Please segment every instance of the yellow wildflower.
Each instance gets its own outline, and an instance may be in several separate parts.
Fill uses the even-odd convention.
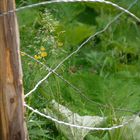
[[[47,57],[48,56],[47,52],[41,52],[41,57]]]
[[[34,58],[37,59],[41,59],[41,56],[39,55],[35,55]]]
[[[58,42],[58,47],[62,47],[63,46],[63,42]]]
[[[21,56],[25,56],[25,53],[23,52],[21,52]]]
[[[45,47],[42,46],[40,49],[41,51],[45,51],[46,50]]]

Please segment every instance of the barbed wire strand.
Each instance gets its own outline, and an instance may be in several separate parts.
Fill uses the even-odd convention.
[[[103,0],[54,0],[50,1],[46,1],[33,4],[17,8],[18,9],[7,11],[9,12],[2,12],[2,10],[0,16],[2,16],[15,12],[19,12],[19,11],[27,9],[32,8],[38,7],[44,5],[56,3],[68,3],[83,2],[97,2],[102,3],[113,6],[114,7],[122,11],[123,11],[135,19],[139,22],[140,22],[140,18],[138,17],[134,14],[128,10],[120,6],[115,3],[109,1]]]
[[[40,85],[40,84],[49,78],[51,74],[57,70],[61,65],[75,54],[85,45],[92,39],[96,36],[99,35],[104,32],[109,28],[111,24],[115,22],[124,12],[122,12],[119,14],[114,18],[112,19],[114,20],[112,20],[101,30],[97,32],[91,36],[85,41],[74,51],[65,58],[51,71],[42,79],[38,82],[32,90],[25,95],[25,98],[32,94]],[[135,4],[136,4],[137,0],[136,0],[129,6],[128,10],[130,8]]]
[[[127,121],[122,123],[122,124],[114,126],[107,128],[102,128],[98,127],[100,128],[95,127],[83,126],[69,123],[62,121],[59,120],[52,117],[48,115],[46,115],[43,113],[42,113],[36,109],[34,109],[28,105],[26,104],[24,104],[24,106],[33,112],[37,114],[50,120],[56,123],[71,127],[73,127],[79,129],[94,130],[99,130],[97,131],[102,130],[103,131],[112,130],[116,129],[121,128],[127,125],[136,118],[139,114],[137,114]]]
[[[86,96],[84,92],[79,89],[74,85],[67,80],[61,75],[56,72],[55,72],[49,67],[40,61],[36,59],[30,55],[22,51],[20,52],[25,55],[41,65],[46,68],[47,71],[51,71],[62,80],[72,88],[76,91],[83,97],[85,98],[83,99],[85,99],[93,104],[97,105],[101,108],[107,108],[108,109],[109,108],[110,110],[110,107],[104,104],[102,104],[92,100]],[[133,114],[137,113],[135,112],[134,111],[122,108],[114,108],[114,110],[118,111],[129,112]]]

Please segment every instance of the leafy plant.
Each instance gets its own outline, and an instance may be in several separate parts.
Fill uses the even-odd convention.
[[[59,78],[53,75],[44,82],[42,84],[26,101],[26,103],[43,112],[43,109],[54,99],[59,103],[67,107],[74,112],[83,115],[94,115],[107,116],[111,119],[108,120],[108,126],[111,126],[120,122],[120,117],[132,114],[133,112],[137,112],[140,101],[139,95],[140,69],[139,57],[140,51],[139,47],[140,39],[140,32],[139,23],[124,14],[102,34],[97,36],[88,42],[81,50],[65,63],[56,72],[60,74],[71,83],[78,88],[81,92],[76,91]],[[60,4],[55,4],[36,9],[28,10],[18,13],[21,37],[21,50],[27,53],[44,64],[53,68],[69,54],[76,50],[78,46],[94,33],[100,30],[120,12],[111,6],[107,6],[100,3],[62,3]],[[49,139],[59,140],[66,139],[55,127],[54,123],[34,114],[27,110],[28,122],[28,126],[30,138],[34,140],[40,139],[44,140]],[[32,60],[25,55],[22,54],[22,61],[24,76],[24,81],[25,93],[31,90],[41,78],[48,74],[47,70],[36,62]],[[94,134],[90,133],[86,136],[85,140],[96,139],[111,140],[120,139],[123,132],[118,129],[113,135],[108,132],[97,132],[98,138],[94,132]],[[121,1],[121,2],[114,0],[114,2],[121,4],[126,7],[133,1]],[[26,5],[38,1],[18,1],[18,4]],[[138,15],[139,1],[138,4],[131,10]]]

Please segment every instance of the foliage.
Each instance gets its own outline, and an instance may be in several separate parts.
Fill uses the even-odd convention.
[[[26,103],[43,112],[44,108],[48,107],[53,98],[59,103],[64,105],[73,111],[78,113],[81,115],[93,115],[108,116],[110,117],[109,126],[114,124],[113,117],[118,118],[125,115],[130,115],[130,113],[123,111],[119,111],[116,109],[126,109],[137,113],[140,100],[139,92],[140,72],[139,57],[140,51],[139,47],[140,39],[140,32],[139,23],[125,14],[124,14],[103,33],[90,41],[75,55],[61,66],[57,71],[60,74],[83,92],[81,94],[77,92],[65,83],[59,78],[53,75],[46,81],[27,99]],[[21,38],[21,50],[29,54],[49,67],[53,68],[69,54],[73,51],[90,36],[96,32],[104,28],[106,24],[116,16],[121,11],[119,11],[111,6],[107,6],[99,3],[64,3],[60,4],[55,4],[30,10],[22,11],[18,13],[18,17],[19,21]],[[56,130],[55,124],[50,121],[36,115],[29,111],[27,111],[28,121],[28,127],[31,140],[43,139],[66,140],[65,136]],[[24,76],[24,82],[25,94],[32,89],[38,81],[48,73],[47,70],[36,62],[32,60],[25,55],[22,56],[22,61]],[[109,140],[114,139],[110,137],[108,132],[103,135],[101,131],[100,134],[90,134],[86,136],[85,140],[98,139]],[[19,6],[28,4],[39,1],[36,0],[21,0],[16,2]],[[125,7],[132,3],[132,0],[124,1],[112,0],[116,3]],[[139,16],[138,9],[139,9],[140,1],[133,9],[132,7],[132,12]],[[120,133],[119,129],[116,138],[119,138]]]

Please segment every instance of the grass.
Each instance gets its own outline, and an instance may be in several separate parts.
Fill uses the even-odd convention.
[[[72,111],[81,115],[91,115],[108,116],[108,127],[120,123],[120,117],[130,115],[139,111],[140,101],[140,85],[139,87],[140,80],[139,49],[138,45],[140,41],[140,35],[139,24],[132,19],[124,16],[115,23],[103,34],[94,38],[94,40],[90,41],[82,50],[66,62],[56,71],[81,91],[80,93],[76,91],[62,80],[53,74],[45,81],[44,81],[34,93],[26,99],[27,104],[44,112],[44,109],[50,106],[50,102],[54,99],[59,103],[67,107]],[[21,50],[24,51],[34,57],[36,55],[41,57],[41,48],[44,47],[45,51],[48,55],[39,59],[44,64],[53,68],[64,58],[75,49],[82,42],[89,36],[100,29],[100,28],[118,12],[111,7],[107,7],[99,5],[80,4],[74,5],[71,4],[68,6],[61,4],[60,7],[54,5],[46,9],[42,8],[34,10],[28,10],[25,12],[18,13],[19,18],[21,37]],[[65,140],[67,139],[61,132],[57,130],[55,124],[52,122],[27,110],[27,122],[29,134],[31,140]],[[49,72],[46,69],[26,56],[22,56],[22,61],[24,77],[23,76],[25,93],[29,92],[36,84],[40,80]],[[107,131],[90,132],[85,138],[85,140],[124,140],[122,137],[123,129],[119,129],[113,133]],[[72,15],[68,18],[70,14],[72,10]],[[89,19],[90,15],[92,20],[91,22]],[[138,10],[132,9],[137,13]],[[85,13],[85,11],[88,15],[88,19]],[[28,15],[32,17],[31,19]]]
[[[76,112],[81,115],[93,115],[106,116],[110,116],[110,118],[118,118],[121,116],[133,115],[130,112],[120,111],[122,109],[126,109],[136,113],[140,104],[139,97],[139,93],[140,89],[139,84],[140,78],[136,76],[132,77],[129,72],[119,72],[115,74],[110,75],[106,77],[97,74],[89,68],[81,69],[76,68],[75,67],[76,71],[72,71],[70,66],[63,74],[63,70],[59,70],[63,77],[69,81],[79,89],[82,91],[82,95],[74,90],[59,78],[53,75],[46,81],[31,95],[27,101],[29,105],[34,106],[32,107],[37,108],[42,112],[44,108],[48,107],[50,102],[54,99],[59,103],[64,105],[74,112]],[[64,136],[58,133],[53,123],[38,116],[32,114],[29,110],[28,115],[29,123],[28,123],[30,135],[33,140],[35,140],[42,137],[42,139],[57,139],[58,136],[60,139]],[[29,84],[31,85],[30,90],[45,74],[46,76],[47,72],[37,64],[31,63],[32,70],[30,74],[30,72],[26,70],[27,74],[26,73],[24,78],[25,82],[25,89],[29,89]],[[88,140],[94,136],[93,134],[89,134],[86,138]],[[102,136],[102,139],[114,139],[108,136]],[[118,129],[118,131],[116,134],[117,139],[120,134]],[[109,124],[113,126],[114,121],[110,121]],[[37,135],[32,135],[37,131],[38,131]],[[97,135],[99,136],[103,133],[101,133]],[[116,110],[118,107],[120,110]]]

